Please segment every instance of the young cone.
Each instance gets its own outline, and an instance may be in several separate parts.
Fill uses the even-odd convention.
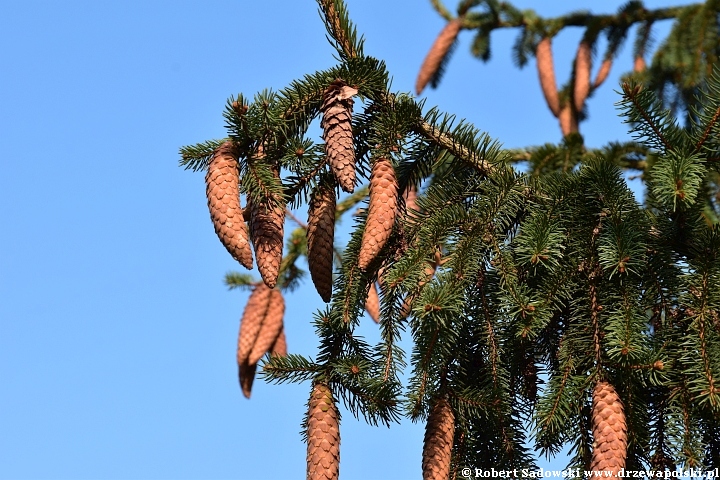
[[[448,401],[443,397],[436,401],[429,414],[426,427],[422,459],[423,480],[447,480],[449,476],[454,435],[454,414]]]
[[[309,407],[307,419],[307,480],[337,480],[339,476],[340,445],[339,416],[331,391],[328,386],[322,383],[314,383],[309,402]]]
[[[612,66],[612,58],[607,58],[602,62],[601,66],[593,83],[593,88],[597,88],[605,81],[609,74]]]
[[[271,356],[287,356],[287,349],[286,336],[284,330],[284,326],[280,332],[274,344],[271,349]]]
[[[458,17],[447,23],[436,39],[424,60],[419,72],[416,82],[416,93],[419,95],[436,74],[445,57],[458,36],[463,21],[463,17]]]
[[[259,271],[264,282],[271,289],[275,287],[279,273],[280,264],[282,260],[285,209],[283,205],[270,206],[250,201],[250,235],[252,239]]]
[[[257,285],[252,292],[245,307],[241,321],[238,339],[237,356],[237,361],[239,365],[247,360],[255,344],[263,322],[267,314],[271,299],[272,290],[263,283]]]
[[[247,228],[243,218],[243,210],[240,206],[238,168],[238,161],[233,153],[233,147],[231,141],[226,141],[216,149],[210,161],[205,179],[206,183],[206,192],[210,214],[216,234],[231,256],[248,269],[252,269],[253,263]]]
[[[332,275],[333,271],[333,252],[336,199],[333,187],[323,182],[319,184],[311,196],[308,214],[307,247],[308,262],[312,280],[317,290],[324,302],[329,302],[331,298],[333,281]]]
[[[352,96],[358,93],[357,89],[347,86],[344,81],[337,79],[324,92],[323,97],[321,126],[325,143],[326,156],[333,173],[341,187],[344,191],[350,193],[354,191],[355,181],[355,154],[352,129],[352,109],[353,103]]]
[[[617,477],[618,472],[625,468],[627,449],[627,425],[622,403],[613,386],[605,381],[599,381],[594,387],[592,399],[592,425],[594,445],[590,467],[591,471],[600,472],[600,475],[607,476],[605,472],[612,472],[612,477]]]
[[[550,37],[544,37],[538,44],[536,48],[536,61],[541,87],[548,106],[553,114],[556,118],[560,113],[560,106],[559,97],[556,84],[551,41]]]
[[[377,255],[390,237],[394,222],[398,204],[398,186],[394,169],[390,161],[385,158],[377,158],[372,167],[369,189],[369,202],[366,225],[363,233],[359,255],[359,268],[365,270],[371,262]]]
[[[255,342],[248,357],[248,363],[255,364],[261,359],[263,355],[269,351],[275,343],[283,326],[283,319],[285,308],[285,303],[282,293],[274,288],[271,292],[268,308]]]
[[[377,288],[374,282],[370,286],[369,292],[365,304],[365,308],[370,317],[377,323],[379,323],[380,310],[379,299]]]
[[[586,41],[582,41],[579,45],[575,61],[574,107],[577,112],[582,111],[585,101],[590,93],[590,82],[592,55],[590,44]]]

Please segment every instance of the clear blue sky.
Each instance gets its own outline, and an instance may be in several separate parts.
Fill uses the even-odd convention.
[[[224,136],[222,110],[227,97],[240,92],[249,95],[268,87],[279,89],[296,78],[335,63],[313,0],[109,1],[2,0],[0,19],[0,389],[0,479],[304,479],[305,446],[298,434],[309,390],[308,384],[276,386],[257,381],[250,402],[240,395],[235,362],[236,329],[248,293],[228,292],[221,282],[225,272],[239,269],[215,236],[206,207],[203,176],[177,167],[179,146]],[[511,65],[509,49],[515,34],[501,33],[493,37],[493,60],[487,65],[469,57],[470,33],[464,32],[441,89],[427,92],[428,103],[467,118],[511,148],[560,140],[560,133],[541,96],[533,63],[520,72]],[[366,38],[366,53],[386,60],[397,91],[411,91],[422,58],[444,23],[425,0],[347,0],[351,15]],[[342,422],[341,479],[419,478],[423,427],[406,421],[389,429],[366,426],[345,412]],[[605,86],[589,102],[591,120],[581,127],[591,147],[628,136],[614,109],[618,75],[631,68],[630,43]],[[310,283],[287,298],[286,330],[290,352],[314,355],[316,344],[310,318],[321,302]],[[514,3],[550,16],[578,7],[613,13],[621,1],[523,1]],[[580,30],[559,36],[556,59],[559,83],[565,83]],[[360,332],[371,340],[378,338],[374,323],[365,321]],[[654,7],[687,2],[647,2]]]

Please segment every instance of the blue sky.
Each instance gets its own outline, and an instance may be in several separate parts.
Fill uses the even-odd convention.
[[[173,2],[156,0],[96,1],[3,0],[0,21],[0,163],[0,253],[0,479],[304,479],[305,448],[299,433],[309,390],[308,384],[275,386],[256,381],[250,402],[240,395],[234,358],[238,323],[248,293],[227,291],[221,280],[227,271],[239,269],[215,236],[206,207],[203,176],[177,167],[179,146],[224,136],[222,110],[229,95],[281,88],[297,77],[335,64],[314,0]],[[493,36],[493,61],[484,65],[468,55],[472,33],[464,32],[440,89],[426,92],[429,104],[468,119],[510,148],[559,141],[560,133],[542,98],[533,63],[520,72],[511,65],[510,47],[515,35],[505,31]],[[387,61],[396,91],[411,91],[420,62],[443,23],[427,1],[347,0],[351,15],[366,40],[366,52]],[[365,426],[346,411],[342,422],[341,473],[342,479],[419,478],[423,426],[406,421],[391,428]],[[632,67],[629,44],[605,84],[589,102],[590,120],[581,127],[590,146],[629,137],[614,108],[618,76]],[[317,347],[310,319],[321,302],[310,283],[288,297],[285,324],[290,351],[313,356]],[[549,16],[584,7],[609,14],[622,2],[575,1],[514,2]],[[558,82],[564,84],[581,31],[564,33],[555,41]],[[378,338],[374,323],[365,320],[359,331],[370,340]],[[652,7],[690,2],[647,2]]]

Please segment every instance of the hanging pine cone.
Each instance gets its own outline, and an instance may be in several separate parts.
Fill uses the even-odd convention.
[[[643,56],[639,55],[634,58],[633,72],[638,73],[643,72],[646,68],[646,62]]]
[[[544,37],[538,44],[536,48],[536,61],[541,87],[548,106],[553,114],[556,118],[560,113],[560,106],[559,97],[556,84],[551,41],[550,37]]]
[[[333,281],[332,275],[333,271],[333,252],[336,199],[334,189],[330,183],[320,182],[311,196],[308,214],[307,245],[308,264],[312,280],[317,290],[324,302],[329,302],[331,298]]]
[[[267,205],[250,202],[250,235],[252,239],[259,271],[264,282],[270,288],[274,288],[276,284],[282,259],[284,227],[285,209],[282,204],[271,207]]]
[[[407,215],[413,215],[413,211],[414,212],[420,211],[416,201],[417,199],[417,188],[413,185],[409,185],[404,192],[403,196],[405,203],[405,210]]]
[[[594,442],[590,470],[600,472],[603,477],[608,476],[604,472],[612,472],[612,477],[617,477],[617,473],[625,467],[627,451],[627,425],[622,403],[613,386],[605,381],[599,381],[594,387],[592,399],[592,427]]]
[[[592,60],[592,54],[590,45],[587,41],[583,40],[579,45],[575,61],[574,107],[577,112],[582,111],[585,101],[590,93],[590,80]]]
[[[248,400],[251,396],[251,392],[257,367],[257,364],[249,364],[246,362],[244,362],[239,365],[239,380],[243,394]]]
[[[435,77],[444,59],[455,42],[462,26],[463,21],[463,17],[457,17],[446,24],[436,39],[424,60],[419,72],[416,82],[416,94],[420,95],[429,82]]]
[[[239,364],[247,360],[255,344],[263,322],[267,314],[272,296],[272,290],[263,283],[256,286],[252,292],[245,307],[241,321],[238,339],[237,360]]]
[[[271,356],[287,356],[287,347],[285,331],[283,326],[274,344],[271,349]]]
[[[366,225],[363,233],[359,255],[359,268],[365,270],[371,262],[377,255],[390,237],[396,215],[398,200],[398,186],[393,166],[389,160],[381,157],[376,159],[372,167],[369,189],[369,202]]]
[[[216,149],[209,163],[206,179],[206,192],[210,214],[216,233],[220,240],[232,257],[248,269],[252,269],[253,263],[247,228],[243,218],[243,210],[240,206],[238,168],[238,161],[233,152],[233,147],[231,141],[226,141]]]
[[[611,70],[612,64],[612,58],[606,58],[602,63],[600,68],[593,83],[593,88],[597,88],[605,81],[609,74]]]
[[[448,401],[444,398],[438,398],[431,410],[427,422],[424,440],[422,462],[423,480],[447,480],[450,472],[451,458],[454,436],[454,414]]]
[[[268,307],[255,341],[247,360],[249,364],[255,364],[269,351],[275,343],[283,327],[283,318],[285,310],[285,303],[282,293],[274,288],[271,292]]]
[[[372,282],[369,291],[368,296],[365,303],[365,309],[371,318],[377,323],[379,323],[380,311],[379,297],[378,293],[377,288],[374,282]]]
[[[340,445],[339,416],[331,391],[328,386],[322,383],[314,383],[309,402],[309,407],[307,421],[307,480],[337,480],[339,476]]]
[[[353,142],[352,123],[352,111],[353,103],[352,96],[358,93],[357,89],[346,85],[344,81],[337,79],[324,91],[323,96],[321,127],[323,131],[327,159],[334,175],[344,192],[353,193],[355,184],[355,151]]]

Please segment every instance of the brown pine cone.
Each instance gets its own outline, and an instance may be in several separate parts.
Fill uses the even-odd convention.
[[[457,17],[446,24],[434,42],[423,62],[416,81],[416,94],[420,94],[435,75],[458,35],[462,26],[463,21],[463,17]]]
[[[439,398],[431,409],[426,426],[422,459],[423,480],[447,480],[450,474],[451,458],[454,436],[454,414],[448,401],[444,398]]]
[[[592,399],[592,427],[594,442],[590,470],[599,472],[605,478],[605,472],[612,472],[612,477],[617,477],[618,472],[625,467],[627,451],[627,425],[622,403],[614,387],[606,381],[599,381],[594,387]]]
[[[639,55],[641,56],[636,56],[634,59],[634,63],[633,70],[635,73],[639,73],[644,71],[646,68],[646,62],[643,56]]]
[[[271,290],[276,284],[282,259],[285,212],[285,205],[278,205],[270,208],[266,205],[250,201],[250,235],[252,239],[259,271],[264,282]]]
[[[537,66],[541,87],[548,106],[553,114],[556,118],[560,113],[560,105],[555,76],[551,40],[549,37],[544,37],[538,44],[536,48],[536,54]]]
[[[398,204],[398,186],[394,169],[390,161],[385,158],[377,158],[373,164],[370,178],[369,193],[369,202],[367,219],[361,242],[359,257],[359,268],[365,270],[380,251],[390,237],[394,222]]]
[[[585,101],[590,93],[590,80],[592,61],[592,54],[590,44],[586,41],[582,41],[579,45],[575,61],[574,105],[577,112],[582,111]]]
[[[271,349],[271,356],[287,356],[287,349],[286,336],[284,330],[284,326],[280,332],[274,344]]]
[[[252,292],[245,307],[241,321],[238,339],[237,356],[237,362],[240,364],[247,361],[255,343],[264,319],[267,313],[270,302],[272,290],[263,283],[256,286]]]
[[[593,83],[593,88],[597,88],[605,81],[609,74],[612,66],[612,59],[608,58],[603,61],[599,70]]]
[[[285,302],[282,294],[278,289],[273,289],[270,296],[268,308],[254,344],[247,360],[249,364],[257,364],[264,354],[268,352],[275,343],[283,326],[283,319],[285,308]]]
[[[576,114],[568,103],[563,106],[560,112],[559,117],[562,134],[565,136],[572,132],[578,132],[578,123]]]
[[[251,396],[251,391],[257,366],[256,364],[248,364],[246,361],[239,364],[239,380],[243,394],[248,400]]]
[[[416,202],[417,196],[417,188],[413,185],[409,185],[405,191],[403,195],[405,202],[405,207],[406,215],[411,215],[415,212],[420,210]]]
[[[377,288],[374,282],[370,285],[368,296],[365,303],[365,308],[370,317],[377,323],[379,323],[380,311],[379,297],[378,293]]]
[[[233,152],[233,147],[231,141],[226,141],[216,149],[210,161],[205,179],[206,183],[206,192],[210,214],[216,234],[231,256],[248,269],[252,269],[253,263],[249,241],[247,227],[243,218],[243,210],[240,205],[238,167],[238,161]]]
[[[355,184],[355,151],[353,142],[352,119],[353,95],[357,94],[357,89],[346,85],[344,81],[337,79],[323,92],[323,97],[321,127],[323,131],[327,159],[332,171],[340,186],[345,192],[353,193]]]
[[[333,278],[333,254],[336,199],[334,190],[331,184],[323,183],[318,184],[310,199],[308,215],[307,241],[308,263],[313,283],[324,302],[329,302],[332,294]]]
[[[328,386],[322,383],[314,383],[309,402],[309,408],[307,420],[307,480],[337,480],[339,476],[340,445],[339,416],[331,391]]]

